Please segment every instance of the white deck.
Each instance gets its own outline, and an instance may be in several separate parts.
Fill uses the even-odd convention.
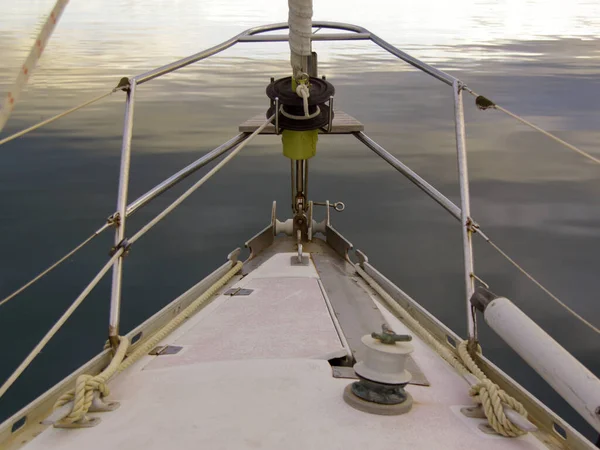
[[[133,449],[154,450],[177,449],[345,449],[487,449],[546,449],[533,435],[512,439],[485,434],[476,427],[483,420],[466,418],[459,411],[461,405],[471,405],[467,384],[459,375],[415,335],[413,357],[431,383],[429,387],[409,385],[408,389],[415,401],[410,413],[399,416],[370,415],[351,408],[342,399],[343,388],[354,380],[335,378],[325,355],[344,351],[318,284],[318,274],[311,259],[308,266],[292,265],[290,252],[275,255],[234,285],[254,290],[249,296],[220,296],[162,343],[183,346],[183,351],[174,355],[147,356],[111,383],[111,398],[122,402],[119,410],[101,414],[102,423],[91,429],[48,429],[26,446],[29,450]],[[404,325],[380,307],[387,321],[397,333],[409,332]],[[365,301],[372,301],[365,290]]]

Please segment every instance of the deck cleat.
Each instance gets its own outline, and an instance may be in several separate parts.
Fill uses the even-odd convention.
[[[354,371],[360,380],[345,387],[343,397],[345,402],[354,408],[367,413],[382,415],[397,415],[407,413],[412,408],[412,397],[404,388],[412,378],[411,374],[405,368],[406,359],[413,350],[413,346],[407,342],[413,338],[408,335],[400,335],[396,334],[384,324],[381,332],[363,336],[362,342],[367,348],[365,355],[365,360],[354,365]]]

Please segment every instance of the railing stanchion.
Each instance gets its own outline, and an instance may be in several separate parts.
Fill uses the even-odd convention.
[[[121,158],[118,194],[117,207],[117,215],[115,215],[115,224],[116,228],[114,244],[116,249],[124,245],[127,202],[130,166],[131,145],[136,83],[135,79],[131,79],[127,92]],[[120,312],[120,308],[122,285],[122,270],[124,253],[115,262],[113,268],[110,310],[109,329],[109,341],[112,347],[116,348],[118,343]]]
[[[463,244],[463,249],[465,281],[467,313],[468,335],[469,339],[477,339],[476,325],[471,306],[470,299],[474,291],[474,269],[472,243],[472,230],[473,224],[470,215],[470,201],[465,132],[463,102],[462,92],[463,86],[459,81],[453,81],[453,89],[455,120],[455,130],[458,170],[461,201],[461,228]]]

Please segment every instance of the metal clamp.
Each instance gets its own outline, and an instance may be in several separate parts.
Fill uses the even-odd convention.
[[[125,238],[119,242],[116,246],[111,247],[111,249],[109,253],[109,256],[114,256],[117,251],[121,248],[123,248],[122,258],[128,255],[130,250],[131,244],[128,240],[129,239]]]
[[[120,216],[118,212],[115,212],[108,217],[106,221],[107,225],[110,226],[117,228],[120,226],[121,222]]]
[[[126,77],[122,77],[116,87],[114,88],[113,92],[119,90],[127,91],[129,90],[131,85],[131,81]]]

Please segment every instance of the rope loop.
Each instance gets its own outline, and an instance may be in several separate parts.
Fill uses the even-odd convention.
[[[479,381],[479,382],[470,387],[469,394],[475,402],[481,405],[491,427],[498,433],[507,437],[517,437],[526,434],[526,432],[510,421],[504,413],[503,403],[521,415],[527,417],[527,412],[523,405],[504,391],[496,384],[491,381],[477,365],[469,352],[469,341],[465,340],[460,343],[457,348],[460,357],[465,366]],[[481,348],[478,344],[474,351],[481,354]]]
[[[101,398],[108,396],[110,392],[107,383],[116,372],[124,359],[130,344],[128,337],[123,336],[119,338],[119,344],[113,358],[107,367],[99,374],[95,376],[83,374],[76,378],[75,388],[59,397],[54,406],[54,410],[72,401],[74,406],[71,411],[66,417],[61,420],[61,424],[70,424],[84,419],[92,404],[96,392],[98,392]]]

